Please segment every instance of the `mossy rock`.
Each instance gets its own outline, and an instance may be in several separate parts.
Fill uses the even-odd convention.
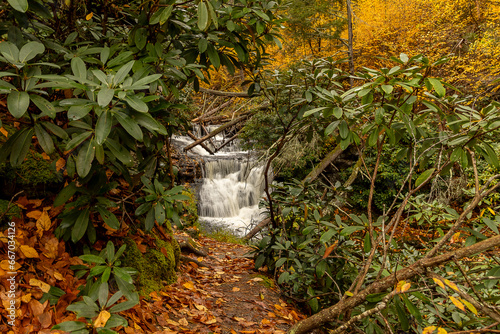
[[[30,151],[21,165],[17,167],[12,167],[9,162],[0,164],[0,178],[2,186],[2,193],[7,196],[15,192],[17,188],[22,188],[25,192],[29,192],[30,196],[39,196],[45,194],[46,191],[57,191],[62,181],[62,173],[56,172],[55,165],[55,161],[49,161],[44,159],[42,155],[36,152]]]
[[[156,247],[147,249],[146,253],[141,253],[136,244],[132,239],[126,237],[125,241],[127,248],[124,254],[123,265],[127,267],[134,267],[138,272],[136,279],[136,285],[140,294],[147,297],[151,292],[161,290],[165,284],[173,284],[177,279],[176,270],[180,260],[180,249],[176,240],[172,237],[171,241],[167,241],[156,238]],[[165,247],[167,256],[160,250]]]

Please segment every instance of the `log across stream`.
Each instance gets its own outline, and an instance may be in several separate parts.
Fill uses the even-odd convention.
[[[263,165],[259,163],[252,152],[241,150],[238,140],[233,140],[221,150],[217,150],[231,134],[221,133],[203,143],[209,148],[209,152],[200,145],[191,148],[188,152],[190,156],[198,158],[203,161],[203,178],[198,181],[197,193],[198,201],[198,212],[201,222],[208,230],[222,226],[229,229],[242,236],[248,232],[257,224],[265,218],[264,210],[259,207],[259,203],[264,194],[264,184]],[[194,142],[193,138],[182,136],[173,137],[173,142],[178,148],[188,147]],[[201,128],[193,128],[193,134],[199,138],[203,134]],[[209,132],[216,126],[206,126]],[[215,155],[210,153],[216,150]]]

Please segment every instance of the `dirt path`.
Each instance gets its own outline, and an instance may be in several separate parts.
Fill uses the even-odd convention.
[[[210,256],[196,259],[207,264],[208,268],[199,266],[194,262],[181,264],[178,282],[153,295],[151,301],[143,301],[140,308],[134,308],[134,313],[130,314],[129,322],[134,322],[124,331],[128,333],[160,333],[164,334],[181,333],[219,333],[224,334],[249,333],[276,334],[285,333],[290,326],[305,317],[290,305],[281,300],[272,285],[272,281],[254,271],[254,261],[244,256],[251,248],[239,245],[224,243],[207,238],[202,238],[198,241]]]

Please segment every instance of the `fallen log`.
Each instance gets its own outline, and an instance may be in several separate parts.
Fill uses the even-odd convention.
[[[246,92],[228,92],[209,89],[208,89],[200,87],[198,91],[202,92],[218,96],[235,97],[249,98],[260,95],[259,93],[255,93],[251,95],[250,95]]]
[[[307,182],[311,182],[315,180],[323,171],[327,166],[331,163],[344,151],[341,147],[340,145],[337,145],[334,150],[331,151],[315,168],[304,178],[303,183]]]
[[[249,116],[245,115],[237,118],[219,127],[210,133],[197,140],[191,144],[186,146],[183,151],[187,151],[198,145],[211,138],[215,136],[226,129],[248,118],[248,117]]]
[[[203,143],[200,143],[200,147],[201,146],[208,152],[210,153],[208,154],[214,155],[214,152],[207,146]],[[197,140],[199,139],[193,134],[189,131],[187,133],[190,138],[196,141]]]
[[[216,113],[221,110],[229,106],[233,103],[234,103],[234,98],[232,98],[227,101],[223,103],[217,107],[213,109],[208,111],[202,115],[190,121],[194,123],[202,121]]]
[[[267,218],[263,220],[248,233],[243,239],[245,240],[249,240],[252,238],[265,227],[270,224],[271,220],[270,218]]]

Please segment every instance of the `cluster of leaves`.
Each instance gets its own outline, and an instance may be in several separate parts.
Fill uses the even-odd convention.
[[[372,150],[375,162],[362,164],[362,171],[370,181],[366,215],[349,215],[346,221],[335,215],[335,197],[330,188],[308,196],[296,185],[274,194],[275,228],[256,251],[256,266],[266,265],[279,275],[278,282],[286,291],[309,304],[314,311],[319,310],[316,296],[321,295],[322,306],[341,301],[347,296],[355,296],[361,287],[388,277],[394,272],[419,260],[424,255],[393,236],[407,203],[416,206],[422,193],[429,190],[430,182],[441,175],[450,176],[455,166],[476,169],[478,160],[497,169],[499,164],[495,150],[500,122],[500,107],[495,101],[477,111],[457,95],[449,94],[454,88],[440,80],[429,76],[433,69],[445,63],[444,59],[433,63],[423,56],[409,57],[402,53],[399,58],[392,57],[395,66],[378,70],[364,69],[352,77],[360,83],[354,87],[345,89],[342,84],[345,77],[341,71],[317,66],[305,66],[302,71],[308,79],[305,85],[283,89],[282,100],[275,98],[276,110],[289,108],[290,100],[297,112],[296,133],[309,129],[325,136],[331,136],[343,151],[353,146],[359,151]],[[422,331],[427,326],[440,325],[447,328],[474,328],[481,325],[471,320],[474,316],[457,316],[455,311],[457,307],[464,312],[475,312],[462,301],[454,303],[473,287],[462,287],[456,295],[442,296],[442,291],[434,295],[435,286],[392,298],[385,292],[369,296],[364,303],[351,311],[363,320],[360,329],[367,333],[382,332],[385,325],[393,329]],[[374,194],[380,190],[376,180],[383,179],[385,166],[394,164],[393,156],[398,161],[406,161],[407,170],[399,176],[397,188],[383,210],[388,216],[374,216]],[[488,218],[474,221],[474,226],[456,226],[452,229],[468,236],[464,246],[474,245],[478,240],[486,240],[489,233],[498,234],[497,223]],[[445,237],[450,240],[447,229],[463,219],[472,219],[472,212],[463,217],[450,207],[440,203],[442,215],[430,221],[434,226],[437,220],[451,223],[442,225],[437,230],[439,237],[432,242],[438,242]],[[385,308],[379,320],[363,314],[382,302]],[[496,267],[489,264],[476,272],[471,279],[484,275]],[[446,272],[456,280],[461,263]],[[452,301],[443,308],[434,308],[435,300]],[[430,310],[440,317],[424,318],[422,312]],[[349,189],[336,188],[340,192],[349,196]],[[458,236],[445,249],[452,250]],[[351,263],[370,263],[364,268]],[[292,99],[287,91],[295,89]],[[348,273],[336,278],[338,271]],[[270,87],[270,96],[274,96],[274,87]],[[384,149],[394,152],[384,155]],[[325,60],[312,62],[319,65]],[[348,235],[350,241],[342,243]],[[337,253],[329,258],[333,249]],[[394,232],[387,234],[387,228]]]
[[[135,291],[135,287],[132,279],[132,275],[136,274],[136,270],[132,268],[121,268],[119,260],[126,248],[125,244],[121,246],[119,250],[115,252],[115,248],[113,242],[109,241],[104,249],[97,255],[89,254],[81,255],[80,259],[89,263],[96,264],[91,268],[84,265],[72,266],[71,269],[76,271],[76,277],[82,277],[88,273],[85,285],[81,287],[80,293],[84,299],[68,306],[67,310],[71,311],[76,313],[77,318],[85,318],[86,322],[78,321],[69,321],[60,323],[52,328],[61,330],[72,333],[89,333],[95,331],[99,333],[118,333],[112,329],[121,326],[125,327],[128,326],[127,320],[116,313],[130,309],[139,303],[139,295]],[[109,297],[110,285],[118,287],[118,291]],[[126,297],[128,300],[117,303],[122,297]]]

